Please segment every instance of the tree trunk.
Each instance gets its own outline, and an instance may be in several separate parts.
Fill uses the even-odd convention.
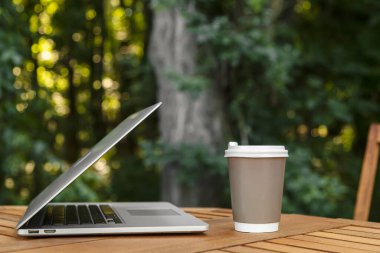
[[[161,136],[166,146],[180,143],[193,144],[202,144],[214,153],[221,149],[222,131],[222,97],[214,85],[205,89],[195,98],[184,91],[180,91],[173,80],[167,77],[168,72],[189,76],[195,74],[197,49],[195,35],[186,30],[186,21],[179,9],[171,8],[154,10],[153,24],[149,52],[149,56],[155,72],[158,85],[158,99],[163,102],[159,112],[160,119],[159,124]],[[162,199],[182,206],[209,205],[217,204],[218,200],[216,186],[210,177],[202,177],[193,188],[183,185],[178,181],[179,167],[173,163],[167,165],[163,168],[161,193]],[[190,3],[187,7],[187,11],[194,11],[194,6]],[[210,168],[203,168],[205,176]]]

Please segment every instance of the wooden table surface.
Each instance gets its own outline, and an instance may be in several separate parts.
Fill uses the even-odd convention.
[[[210,227],[208,232],[200,234],[183,235],[133,235],[62,237],[40,238],[26,238],[17,236],[15,226],[25,210],[25,206],[0,206],[0,252],[37,252],[41,253],[48,252],[70,252],[74,253],[99,252],[203,252],[211,253],[234,252],[296,252],[341,252],[345,253],[358,252],[380,252],[380,223],[363,222],[341,219],[333,219],[291,214],[282,215],[279,232],[267,233],[255,234],[234,232],[230,209],[208,208],[185,208],[184,210],[209,223]]]

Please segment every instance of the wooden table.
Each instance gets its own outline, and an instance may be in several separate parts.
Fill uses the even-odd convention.
[[[380,252],[380,224],[341,219],[333,219],[291,214],[283,214],[280,226],[280,231],[273,233],[266,233],[256,234],[234,232],[230,209],[214,208],[185,208],[186,211],[204,220],[210,224],[210,228],[208,232],[202,234],[182,235],[140,235],[106,236],[59,237],[43,238],[25,238],[17,236],[14,227],[26,208],[22,206],[0,206],[0,252],[52,252],[56,253],[61,252],[81,253],[92,252],[204,252],[212,253],[233,252],[296,252],[342,252],[346,253],[357,252]]]

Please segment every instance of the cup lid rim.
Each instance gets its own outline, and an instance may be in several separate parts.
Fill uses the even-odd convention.
[[[229,142],[228,148],[225,152],[225,157],[280,157],[288,157],[288,152],[285,148],[285,146],[279,145],[240,145],[239,146],[237,142]]]

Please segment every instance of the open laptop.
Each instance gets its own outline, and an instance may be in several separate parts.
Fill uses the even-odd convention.
[[[24,215],[20,220],[16,227],[18,234],[24,236],[47,236],[70,235],[109,234],[163,233],[179,233],[202,232],[208,230],[208,224],[184,212],[172,204],[165,202],[129,202],[114,203],[110,202],[94,203],[90,203],[86,202],[82,203],[75,202],[71,203],[49,203],[52,199],[64,189],[111,148],[162,104],[158,103],[131,115],[123,121],[106,136],[93,147],[88,153],[76,162],[72,167],[57,178],[40,193],[30,204]]]

